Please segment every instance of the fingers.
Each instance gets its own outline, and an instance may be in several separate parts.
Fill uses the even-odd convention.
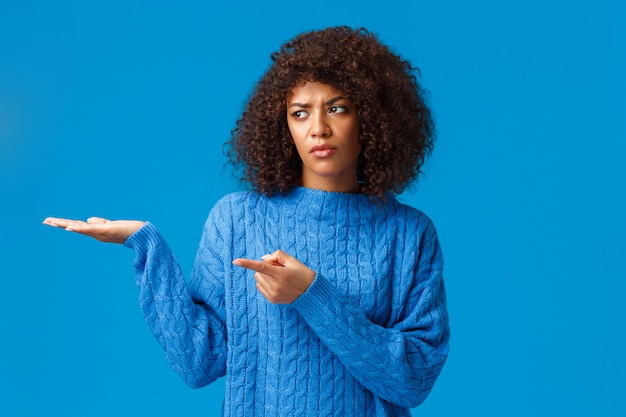
[[[241,258],[236,259],[231,262],[235,265],[258,272],[265,273],[277,272],[278,266],[272,264],[264,261],[258,261],[249,259]],[[270,269],[272,268],[277,268],[274,270]]]
[[[75,220],[59,218],[55,218],[49,217],[44,220],[43,223],[44,224],[55,227],[59,227],[62,228],[67,229],[67,227],[74,226],[85,223],[79,220]]]
[[[256,273],[254,277],[256,283],[256,287],[259,292],[266,298],[270,298],[272,293],[272,291],[271,287],[267,281],[258,273]]]
[[[86,221],[48,217],[43,222],[44,224],[65,229],[65,230],[78,233],[95,238],[95,239],[103,242],[118,243],[124,243],[128,237],[139,230],[146,222],[135,220],[119,220],[113,221],[98,217],[91,217]]]
[[[99,231],[102,224],[93,224],[78,220],[59,219],[51,218],[47,218],[43,223],[50,226],[55,227],[61,228],[69,232],[74,232],[84,234],[95,237],[94,234]]]
[[[92,217],[88,218],[86,222],[81,220],[77,220],[61,218],[48,217],[41,223],[54,227],[58,227],[63,228],[69,231],[75,231],[81,229],[85,229],[85,226],[90,225],[101,225],[105,224],[110,221],[104,218],[96,217]]]
[[[104,225],[106,221],[105,219],[91,217],[87,221],[59,218],[48,217],[42,223],[50,226],[62,228],[67,231],[80,233],[94,237],[101,229],[102,225]]]
[[[289,304],[306,291],[313,281],[315,277],[315,272],[294,258],[279,250],[271,254],[264,255],[261,261],[242,258],[235,259],[232,264],[255,271],[254,278],[256,282],[256,287],[262,295],[272,303],[281,304]]]
[[[265,255],[261,257],[262,261],[250,260],[252,259],[238,258],[231,262],[235,265],[259,272],[271,275],[274,275],[282,273],[286,267],[297,267],[303,264],[281,250],[278,250],[270,254]]]
[[[267,298],[267,294],[270,290],[269,285],[270,280],[274,282],[285,273],[285,268],[281,265],[276,265],[264,260],[260,261],[242,258],[238,258],[233,261],[233,264],[250,270],[255,271],[254,278],[257,283],[257,287]]]
[[[287,266],[289,262],[293,258],[281,250],[277,250],[271,254],[269,254],[262,256],[262,260],[273,265],[282,266]]]
[[[51,217],[49,217],[45,219],[44,220],[42,223],[50,226],[56,227],[60,227],[60,224],[69,220],[65,219],[63,219]]]

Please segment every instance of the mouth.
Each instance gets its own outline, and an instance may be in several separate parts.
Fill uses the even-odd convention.
[[[320,145],[318,146],[314,146],[309,152],[311,155],[317,158],[327,158],[331,156],[337,152],[337,148],[334,147],[329,145]]]

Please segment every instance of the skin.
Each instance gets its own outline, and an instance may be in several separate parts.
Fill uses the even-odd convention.
[[[89,236],[103,242],[116,243],[123,244],[129,236],[140,229],[146,223],[142,221],[126,220],[117,220],[113,221],[98,217],[91,217],[86,221],[49,217],[42,222],[44,224]]]
[[[309,288],[315,277],[315,272],[293,257],[278,249],[274,253],[263,256],[261,261],[240,258],[233,260],[233,264],[255,271],[254,278],[256,281],[256,287],[267,300],[276,304],[289,304],[294,301]]]
[[[286,115],[290,132],[303,163],[302,182],[303,187],[335,192],[358,192],[357,164],[360,151],[358,114],[352,103],[346,96],[329,85],[317,82],[307,82],[292,89],[286,101]],[[278,250],[270,254],[263,256],[261,261],[241,258],[233,260],[233,264],[253,271],[257,290],[269,301],[276,304],[288,304],[294,301],[307,290],[315,278],[316,273],[298,260],[282,251]],[[98,217],[91,217],[86,221],[49,217],[44,220],[43,224],[92,237],[100,241],[121,244],[144,225],[144,221],[128,220],[110,220]]]
[[[303,164],[302,183],[303,187],[339,192],[359,192],[357,172],[358,159],[361,148],[359,140],[359,122],[357,112],[351,101],[341,92],[326,84],[318,82],[308,82],[293,89],[287,100],[287,119],[289,129]]]

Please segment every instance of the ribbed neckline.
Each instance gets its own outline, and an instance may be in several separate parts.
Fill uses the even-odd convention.
[[[372,221],[393,206],[396,200],[391,194],[387,196],[387,202],[383,203],[371,200],[367,194],[357,193],[334,192],[303,187],[296,187],[288,194],[284,196],[286,202],[291,205],[294,205],[295,213],[299,213],[298,216],[302,216],[303,221],[315,220],[320,221],[328,221],[332,223],[343,224],[344,222],[353,223],[358,217],[362,221]]]

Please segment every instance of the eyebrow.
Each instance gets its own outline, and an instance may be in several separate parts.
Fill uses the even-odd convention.
[[[330,105],[334,104],[339,101],[346,99],[347,99],[347,96],[341,95],[333,98],[332,98],[324,103],[326,105]],[[300,103],[294,102],[289,105],[289,108],[294,107],[309,108],[312,106],[308,103]]]

